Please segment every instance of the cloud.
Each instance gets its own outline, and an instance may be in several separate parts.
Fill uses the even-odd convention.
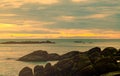
[[[0,14],[0,16],[4,16],[3,17],[5,16],[7,17],[14,16],[18,16],[15,14]]]
[[[104,0],[59,0],[1,0],[0,3],[0,9],[1,7],[0,14],[0,34],[2,34],[1,37],[4,36],[2,37],[7,37],[7,35],[11,38],[12,38],[14,33],[14,37],[20,38],[23,37],[30,38],[28,37],[36,38],[40,37],[45,38],[45,37],[50,38],[67,38],[86,38],[100,38],[120,38],[119,36],[120,28],[119,24],[120,16],[120,11],[119,13],[120,7],[120,1],[118,0],[117,1],[111,0],[112,1]],[[115,36],[112,35],[114,34]]]
[[[88,0],[72,0],[72,2],[80,3],[81,2],[86,2]]]
[[[19,8],[23,5],[28,3],[32,4],[36,3],[35,4],[47,5],[50,5],[55,4],[59,2],[59,0],[21,0],[23,1],[19,0],[2,0],[0,3],[0,7],[3,8]]]
[[[109,14],[92,14],[94,15],[86,16],[85,15],[84,19],[98,19],[105,18],[111,15]]]
[[[70,22],[75,20],[77,18],[73,16],[60,16],[55,19],[62,21],[66,21]]]
[[[24,33],[22,32],[27,33],[32,33],[32,31],[34,35],[35,31],[37,33],[43,33],[41,34],[46,33],[57,33],[51,30],[49,30],[43,27],[44,26],[50,25],[55,23],[53,22],[44,22],[30,21],[23,21],[23,23],[21,25],[13,24],[0,23],[0,33]]]

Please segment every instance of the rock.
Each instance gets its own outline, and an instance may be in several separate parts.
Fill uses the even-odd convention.
[[[44,72],[43,74],[44,70],[43,66],[40,66],[38,65],[34,67],[34,76],[43,76],[44,74]]]
[[[118,70],[118,66],[116,60],[115,60],[111,58],[105,57],[107,58],[102,58],[102,59],[98,61],[93,65],[95,69],[99,74],[103,74],[109,72],[115,71]]]
[[[4,42],[0,43],[1,44],[41,44],[45,43],[50,44],[54,44],[56,43],[48,40],[46,41],[12,41]]]
[[[54,53],[50,54],[47,56],[47,58],[50,62],[51,61],[55,61],[60,59],[60,56],[58,54]]]
[[[34,76],[103,76],[108,73],[111,72],[120,71],[120,62],[116,60],[118,59],[116,58],[119,58],[119,55],[117,55],[116,51],[118,52],[115,48],[111,47],[105,48],[102,52],[101,49],[98,47],[94,47],[96,48],[93,48],[86,52],[82,53],[81,53],[77,51],[73,51],[65,54],[60,57],[60,56],[58,57],[57,54],[53,53],[54,54],[48,54],[47,52],[43,52],[39,54],[38,53],[32,54],[36,56],[37,55],[39,56],[40,54],[43,58],[45,56],[46,59],[49,60],[53,58],[54,60],[58,59],[57,58],[60,60],[54,65],[50,65],[52,64],[48,63],[44,66],[46,67],[44,69],[43,66],[36,66],[34,69]],[[118,73],[116,74],[113,75],[115,76],[119,76],[120,74]],[[25,75],[18,75],[20,76],[24,76]],[[24,72],[21,73],[21,70],[20,73],[21,74]],[[105,75],[108,76],[110,75]],[[56,57],[54,58],[52,57]]]
[[[116,52],[118,52],[116,48],[112,47],[108,47],[106,48],[102,51],[102,55],[106,56],[104,57],[109,56],[114,56],[114,55],[118,53]]]
[[[45,66],[45,69],[50,69],[52,67],[51,63],[47,63]]]
[[[72,76],[76,76],[80,74],[79,72],[81,72],[79,70],[89,65],[90,65],[90,61],[88,57],[86,55],[78,54],[80,55],[75,55],[74,57],[61,60],[56,64],[54,66],[57,70],[57,76]],[[77,73],[76,74],[76,72],[77,72]],[[59,74],[60,75],[58,75],[58,74]]]
[[[102,58],[101,51],[102,50],[98,47],[97,47],[90,49],[87,53],[87,54],[89,58],[93,64],[98,60]]]
[[[73,57],[74,56],[80,54],[80,52],[78,51],[74,51],[61,55],[61,56],[55,53],[48,54],[47,52],[42,50],[37,50],[39,51],[35,51],[18,59],[20,61],[53,61],[60,60]]]
[[[120,71],[112,71],[114,72],[110,72],[100,75],[101,76],[120,76]]]
[[[77,75],[86,76],[92,76],[97,75],[96,72],[96,71],[92,65],[89,65],[80,70],[80,74]]]
[[[61,57],[57,54],[53,53],[54,54],[49,54],[45,51],[41,50],[37,50],[39,51],[36,51],[27,55],[24,56],[18,59],[20,61],[52,61],[57,60]]]
[[[65,54],[61,55],[60,60],[63,59],[70,58],[76,55],[80,54],[80,52],[78,51],[72,51],[70,52],[69,52]]]
[[[99,47],[95,47],[87,51],[87,54],[90,55],[95,52],[101,53],[101,49]]]
[[[19,73],[19,76],[33,76],[33,74],[32,69],[28,67],[24,67]]]
[[[45,66],[44,72],[44,76],[54,76],[56,72],[55,69],[51,64],[52,63],[47,63]]]

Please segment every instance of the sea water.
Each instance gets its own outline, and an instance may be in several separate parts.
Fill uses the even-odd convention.
[[[70,51],[77,51],[75,50],[83,52],[88,50],[94,47],[101,47],[99,48],[104,49],[106,47],[114,47],[118,49],[120,48],[120,39],[0,39],[0,43],[2,42],[13,41],[44,41],[48,40],[56,43],[54,44],[0,44],[0,72],[0,76],[18,76],[19,72],[23,67],[27,66],[32,68],[36,65],[43,65],[43,66],[47,63],[51,61],[45,62],[27,62],[17,61],[17,59],[25,55],[37,50],[44,50],[48,52],[49,53],[57,53],[61,55]],[[57,63],[56,62],[56,61],[54,62],[50,62],[53,64]]]

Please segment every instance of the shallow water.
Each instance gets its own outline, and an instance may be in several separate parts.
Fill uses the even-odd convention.
[[[111,46],[116,48],[119,49],[120,47],[120,39],[106,39],[108,40],[104,39],[49,39],[51,41],[57,42],[54,44],[0,44],[0,69],[1,67],[0,72],[0,76],[18,76],[18,73],[23,67],[28,66],[32,68],[36,65],[44,65],[48,62],[23,62],[17,61],[15,60],[22,56],[23,56],[36,50],[45,50],[49,53],[54,53],[63,54],[70,51],[77,50],[81,51],[85,51],[89,50],[89,49],[97,46],[102,48],[103,50],[106,47],[111,47]],[[27,41],[24,39],[11,39],[13,40],[5,39],[1,39],[0,42],[13,41]],[[49,40],[47,39],[34,39],[30,40],[26,40],[29,41],[42,41]],[[80,41],[83,43],[76,43],[73,41]],[[50,62],[53,64],[56,62]],[[10,61],[9,59],[10,57]]]

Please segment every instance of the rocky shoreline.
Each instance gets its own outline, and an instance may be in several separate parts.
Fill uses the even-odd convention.
[[[102,50],[98,47],[95,47],[85,52],[74,51],[67,53],[63,55],[53,54],[49,54],[45,51],[37,51],[29,54],[20,58],[19,60],[23,61],[45,61],[52,60],[50,61],[58,60],[58,61],[55,65],[51,65],[51,63],[47,63],[44,68],[42,65],[36,65],[33,70],[29,67],[25,67],[19,72],[19,76],[120,76],[120,48],[119,50],[113,47],[108,47]],[[46,60],[44,60],[45,58],[43,57],[47,56],[46,59]],[[114,74],[112,75],[108,74],[110,73]],[[36,56],[37,59],[35,60],[35,56]],[[33,60],[30,58],[33,57]],[[48,60],[47,58],[48,56]],[[38,52],[40,53],[37,53]],[[42,58],[39,58],[40,57]]]

